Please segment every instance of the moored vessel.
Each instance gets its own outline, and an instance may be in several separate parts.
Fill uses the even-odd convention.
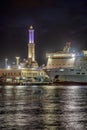
[[[47,53],[46,55],[48,59],[46,69],[46,71],[49,76],[53,82],[58,83],[62,83],[66,84],[69,83],[73,84],[72,83],[78,84],[82,83],[80,84],[87,84],[87,50],[83,50],[79,52],[75,52],[71,47],[71,43],[69,42],[67,42],[65,47],[64,47],[62,51],[59,51],[55,53]]]

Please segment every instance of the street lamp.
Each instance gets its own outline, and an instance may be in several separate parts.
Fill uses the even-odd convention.
[[[8,60],[9,59],[5,58],[5,68],[7,68],[8,64]]]

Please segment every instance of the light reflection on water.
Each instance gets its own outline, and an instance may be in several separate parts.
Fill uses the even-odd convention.
[[[87,86],[0,86],[0,130],[86,130],[87,128]]]

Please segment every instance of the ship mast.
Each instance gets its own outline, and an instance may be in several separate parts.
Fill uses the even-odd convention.
[[[66,53],[68,52],[69,54],[71,42],[67,42],[64,48],[63,47],[63,52],[67,52]]]

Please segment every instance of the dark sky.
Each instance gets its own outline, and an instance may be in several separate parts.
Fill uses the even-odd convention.
[[[3,0],[0,4],[0,62],[3,62],[6,57],[10,60],[8,61],[13,61],[15,60],[15,56],[20,56],[22,61],[23,58],[27,58],[27,54],[28,34],[28,29],[30,25],[33,25],[35,32],[36,54],[36,58],[40,64],[46,63],[46,52],[53,52],[62,49],[67,41],[71,41],[72,43],[72,47],[78,49],[76,50],[83,49],[87,49],[87,0],[30,0],[7,0]]]

